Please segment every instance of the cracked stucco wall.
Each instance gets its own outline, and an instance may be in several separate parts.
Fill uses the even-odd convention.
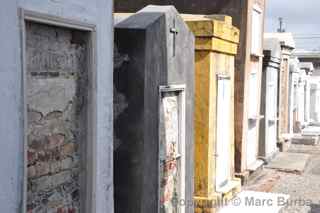
[[[86,99],[88,87],[88,72],[86,68],[86,51],[87,43],[80,38],[86,36],[82,31],[82,35],[77,37],[81,32],[73,31],[68,29],[26,22],[27,86],[28,126],[27,132],[28,140],[28,159],[27,166],[28,170],[27,205],[27,213],[38,212],[80,212],[81,192],[81,187],[86,187],[80,184],[81,162],[81,154],[80,149],[86,142],[86,120],[87,104]]]

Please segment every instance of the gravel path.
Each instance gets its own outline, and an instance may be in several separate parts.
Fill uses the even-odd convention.
[[[244,187],[246,191],[247,190],[270,192],[288,194],[290,195],[290,198],[287,204],[288,204],[280,213],[320,213],[320,146],[315,146],[293,145],[288,152],[304,153],[312,155],[304,173],[300,175],[289,173],[280,172],[275,170],[265,169],[262,171]]]

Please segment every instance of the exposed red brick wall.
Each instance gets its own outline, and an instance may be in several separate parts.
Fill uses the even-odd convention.
[[[27,101],[28,111],[27,118],[28,122],[27,135],[28,139],[27,162],[28,175],[27,184],[27,207],[28,213],[45,212],[70,213],[80,212],[80,198],[81,174],[85,171],[81,166],[81,148],[86,140],[86,107],[87,81],[85,43],[76,32],[66,29],[27,22],[26,27],[27,78]]]

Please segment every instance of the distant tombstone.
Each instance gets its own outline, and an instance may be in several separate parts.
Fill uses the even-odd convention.
[[[189,213],[193,212],[192,203],[187,206],[186,202],[192,202],[193,192],[193,114],[194,100],[193,96],[194,88],[194,37],[173,6],[149,6],[117,24],[115,28],[115,45],[118,49],[117,58],[118,65],[114,71],[115,103],[114,123],[115,145],[114,161],[115,183],[115,212],[164,213],[184,212]]]
[[[299,86],[300,82],[301,70],[299,67],[299,62],[298,58],[292,58],[290,61],[290,88],[289,86],[290,92],[290,100],[289,98],[290,104],[289,114],[290,132],[292,134],[301,132],[301,124],[299,121],[299,103],[298,105],[299,99]]]
[[[301,90],[303,90],[303,96],[305,97],[300,99],[301,103],[304,107],[303,114],[303,126],[308,125],[313,123],[315,117],[313,112],[315,112],[316,104],[316,96],[314,84],[318,84],[317,83],[316,77],[313,76],[314,67],[312,62],[301,62],[300,61],[299,66],[302,72],[301,81],[302,81]]]
[[[259,155],[267,160],[271,160],[275,154],[278,150],[277,145],[277,117],[278,81],[280,68],[281,58],[281,49],[279,40],[274,38],[264,39],[264,50],[263,71],[262,75],[261,98],[260,110],[263,117],[260,121],[260,132],[259,136],[260,138]]]
[[[297,133],[301,133],[302,128],[304,123],[305,123],[305,105],[306,93],[306,89],[307,83],[305,71],[301,70],[301,77],[300,75],[297,91],[298,89],[298,98],[297,96],[298,102],[298,118],[297,120],[298,124],[296,128],[295,129]]]

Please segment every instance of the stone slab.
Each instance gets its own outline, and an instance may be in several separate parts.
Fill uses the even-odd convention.
[[[278,155],[279,151],[278,147],[276,150],[277,151],[275,151],[267,156],[268,157],[260,157],[258,158],[262,160],[266,163],[269,163],[270,162]]]
[[[294,145],[296,144],[292,145],[288,151],[288,152],[297,153],[301,153],[313,155],[317,155],[320,156],[320,145],[315,146],[303,145]]]
[[[228,184],[227,184],[223,187],[222,187],[218,190],[217,191],[218,193],[222,193],[224,195],[230,193],[231,191],[237,189],[235,190],[239,189],[240,191],[241,187],[241,183],[240,179],[236,179],[229,181]]]
[[[285,201],[289,200],[289,195],[272,193],[268,193],[251,191],[243,191],[236,196],[228,205],[222,208],[217,212],[220,213],[237,213],[241,212],[250,213],[278,213],[284,206]]]
[[[295,153],[290,153],[286,152],[284,153],[279,153],[275,158],[275,159],[265,166],[267,168],[274,169],[286,172],[291,172],[300,174],[303,173],[306,167],[310,157],[311,156],[307,154]]]
[[[306,128],[302,130],[302,135],[308,136],[312,135],[319,136],[320,134],[320,127],[318,126],[310,126],[306,127]]]
[[[319,136],[305,135],[301,135],[299,136],[295,136],[291,139],[291,143],[293,144],[310,145],[314,146],[319,144]]]
[[[263,160],[259,160],[259,158],[255,163],[250,165],[249,167],[248,165],[248,171],[251,171],[249,172],[254,171],[255,171],[262,167],[264,165],[264,161]]]

